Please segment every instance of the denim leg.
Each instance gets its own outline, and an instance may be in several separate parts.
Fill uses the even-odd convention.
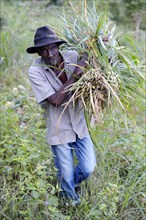
[[[75,183],[75,185],[80,184],[82,181],[87,179],[93,171],[96,164],[96,157],[94,149],[94,146],[90,137],[86,137],[82,139],[79,139],[77,136],[77,139],[75,143],[73,143],[73,144],[76,154],[78,161],[78,163],[75,169],[74,177]]]
[[[75,192],[74,174],[74,170],[73,153],[73,149],[68,145],[70,144],[67,144],[63,145],[57,145],[51,146],[52,152],[53,152],[54,160],[55,165],[58,170],[58,178],[60,182],[62,190],[65,192],[65,196],[66,196],[73,199],[78,199],[78,197]]]

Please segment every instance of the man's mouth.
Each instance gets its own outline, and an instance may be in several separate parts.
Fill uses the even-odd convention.
[[[44,61],[48,64],[56,65],[57,62],[56,61],[55,57],[51,57],[53,58],[48,58]]]

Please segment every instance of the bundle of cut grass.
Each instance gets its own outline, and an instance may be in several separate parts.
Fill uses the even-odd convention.
[[[114,105],[118,104],[125,112],[130,105],[130,100],[134,100],[133,92],[143,96],[143,92],[142,88],[144,77],[138,65],[140,60],[136,53],[136,49],[134,41],[132,38],[120,33],[116,33],[116,26],[115,22],[110,21],[106,13],[102,13],[99,15],[94,4],[92,8],[88,9],[86,0],[84,2],[82,13],[77,12],[72,6],[73,14],[71,19],[67,19],[65,15],[62,17],[63,21],[63,33],[64,37],[68,42],[67,48],[78,51],[80,55],[85,52],[88,54],[88,66],[79,80],[72,86],[71,90],[74,91],[72,98],[74,100],[80,97],[82,100],[85,108],[92,111],[97,118],[98,113],[106,107],[110,108]],[[124,38],[124,45],[121,45]]]

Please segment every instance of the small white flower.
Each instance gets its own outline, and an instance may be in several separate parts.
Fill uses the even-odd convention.
[[[22,85],[18,85],[18,89],[22,91],[22,90],[26,90],[26,88]]]
[[[49,201],[47,200],[44,202],[45,206],[48,206],[49,205]]]
[[[15,87],[14,86],[13,91],[15,94],[18,93],[18,89]]]

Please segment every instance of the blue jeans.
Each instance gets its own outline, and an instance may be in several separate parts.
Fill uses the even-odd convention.
[[[61,185],[62,191],[66,197],[70,198],[74,200],[78,200],[78,197],[75,191],[75,186],[76,186],[82,182],[82,181],[87,179],[93,171],[96,164],[96,158],[93,144],[90,137],[84,137],[83,139],[79,139],[77,136],[76,142],[65,144],[55,145],[51,146],[52,152],[53,152],[54,160],[55,165],[58,171],[58,178]],[[78,163],[75,168],[74,165],[73,150],[75,151],[77,159],[78,159]]]

